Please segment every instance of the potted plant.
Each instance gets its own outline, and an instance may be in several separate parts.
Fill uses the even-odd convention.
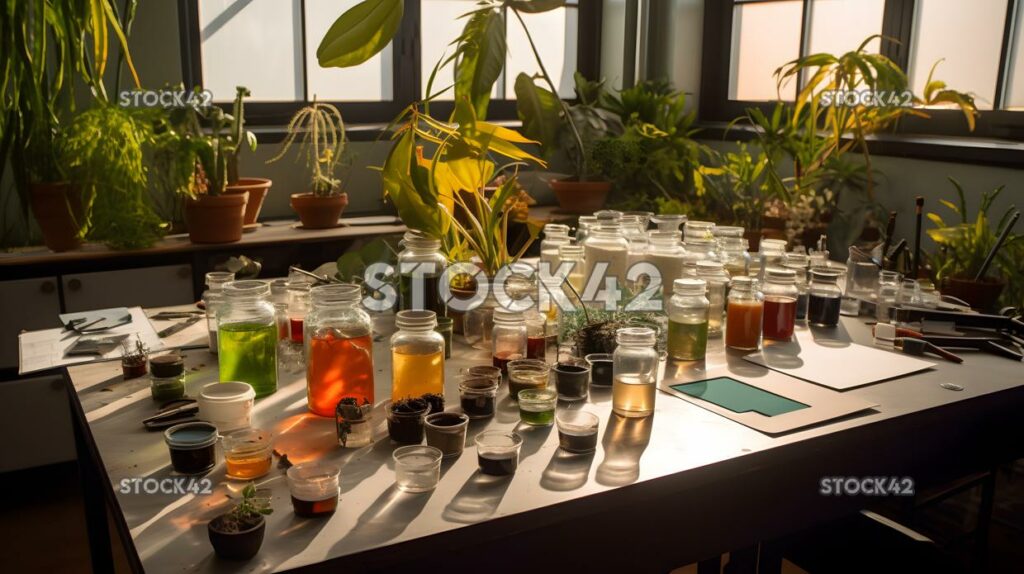
[[[241,501],[230,511],[211,520],[208,524],[208,533],[211,544],[219,557],[231,560],[248,560],[259,552],[265,533],[266,523],[265,516],[273,513],[267,499],[257,498],[257,491],[254,484],[250,483],[243,489]]]
[[[225,194],[239,194],[248,192],[243,225],[248,226],[256,225],[264,200],[272,185],[272,180],[265,178],[239,176],[238,159],[242,146],[236,144],[227,155],[227,184],[225,188]],[[234,142],[240,142],[244,136],[251,152],[257,149],[257,139],[254,133],[244,129],[245,122],[244,115],[244,98],[251,95],[250,91],[245,87],[239,85],[236,89],[236,97],[233,104],[232,115],[234,119],[232,126]]]
[[[190,239],[194,243],[228,243],[240,240],[243,232],[246,207],[248,200],[248,192],[226,193],[229,180],[229,164],[236,159],[243,142],[253,150],[256,144],[255,136],[243,129],[239,119],[223,112],[220,107],[212,106],[204,109],[187,108],[179,134],[196,158],[195,173],[185,191],[189,195],[186,199],[184,213]],[[248,91],[243,87],[238,87],[235,100],[235,107],[241,110],[241,102]],[[209,133],[204,132],[200,125],[200,117],[204,117],[210,125]]]
[[[144,343],[137,336],[133,345],[126,340],[121,343],[122,352],[121,363],[123,374],[123,379],[128,380],[140,377],[145,375],[147,371],[148,349]]]
[[[339,110],[331,104],[320,103],[315,101],[296,112],[289,124],[287,136],[279,154],[267,162],[276,162],[284,156],[301,132],[307,167],[311,173],[310,192],[291,194],[291,206],[298,214],[303,227],[309,229],[320,229],[338,226],[340,215],[348,203],[348,196],[341,188],[341,181],[333,177],[345,149],[345,126]]]
[[[994,228],[990,224],[987,213],[992,203],[1003,190],[1004,185],[982,194],[979,208],[975,218],[970,218],[967,209],[964,190],[958,181],[949,177],[958,194],[958,205],[948,201],[941,202],[959,218],[958,222],[949,225],[939,214],[927,213],[928,218],[937,226],[928,230],[928,234],[936,242],[938,249],[930,257],[934,273],[934,280],[943,294],[950,295],[966,302],[974,308],[986,311],[993,310],[1010,277],[1019,277],[1020,260],[1013,256],[1024,236],[1012,235],[1012,227],[1016,222],[1018,212],[1012,206],[1005,212]],[[1003,241],[999,244],[999,238],[1005,233]]]

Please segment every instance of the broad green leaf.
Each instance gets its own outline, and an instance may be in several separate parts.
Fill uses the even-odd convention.
[[[365,0],[342,14],[333,24],[323,38],[317,50],[317,59],[321,67],[351,67],[361,64],[382,50],[391,40],[400,25],[404,8],[404,0]]]
[[[552,10],[565,6],[565,0],[507,0],[505,4],[519,12],[528,13],[538,13]]]
[[[549,91],[536,85],[533,78],[521,72],[516,78],[515,87],[518,115],[522,123],[522,130],[526,136],[541,143],[545,154],[553,153],[558,146],[556,139],[559,131],[560,121],[560,105],[557,97]]]
[[[460,96],[468,97],[474,106],[478,117],[482,119],[486,117],[491,91],[503,68],[506,56],[505,31],[504,19],[501,10],[485,9],[474,13],[467,23],[459,42],[458,54],[462,57],[459,61],[456,74],[455,89],[456,99]]]

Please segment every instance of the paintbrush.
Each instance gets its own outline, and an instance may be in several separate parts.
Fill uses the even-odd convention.
[[[1015,210],[1013,214],[999,235],[996,242],[988,253],[974,279],[976,281],[980,281],[987,271],[993,261],[996,254],[1003,244],[1020,216],[1020,212]]]
[[[921,253],[921,240],[922,222],[924,199],[922,195],[915,198],[916,209],[915,207],[915,238],[912,267],[912,277],[916,280],[919,276]]]
[[[883,263],[891,245],[895,229],[897,215],[897,211],[890,211],[888,221],[886,227],[886,234],[881,251],[881,256],[883,260]]]

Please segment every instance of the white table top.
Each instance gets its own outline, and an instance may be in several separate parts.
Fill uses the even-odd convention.
[[[246,571],[279,571],[558,504],[812,438],[1024,385],[1022,363],[982,354],[968,354],[963,366],[940,361],[934,370],[847,391],[880,407],[871,412],[773,438],[664,393],[658,393],[654,417],[626,420],[611,413],[611,390],[597,387],[582,407],[599,415],[601,442],[593,456],[569,456],[559,450],[555,428],[525,429],[520,466],[513,478],[497,479],[480,475],[472,445],[456,460],[442,464],[442,478],[435,492],[405,495],[395,488],[391,445],[381,423],[375,444],[359,450],[338,448],[333,421],[308,413],[303,377],[281,381],[277,393],[256,402],[254,425],[274,431],[276,449],[295,463],[314,458],[342,463],[342,493],[337,512],[328,519],[301,519],[293,514],[283,471],[276,468],[258,483],[272,490],[274,513],[268,517],[267,534],[260,553],[244,566]],[[122,382],[118,362],[69,367],[68,371],[142,563],[149,572],[236,570],[240,566],[217,560],[207,538],[206,522],[230,507],[224,494],[242,484],[224,479],[223,459],[207,476],[214,482],[213,495],[123,494],[117,489],[123,478],[173,476],[162,434],[145,432],[140,421],[156,411],[145,379]],[[374,347],[377,403],[390,395],[390,316],[378,316]],[[216,380],[216,358],[205,350],[186,351],[188,371],[187,393],[194,397],[202,385]],[[454,376],[463,365],[490,363],[489,353],[469,349],[456,338],[455,352],[446,365],[448,405],[459,404]],[[709,343],[707,367],[725,366],[738,377],[755,376],[764,369],[722,349],[720,338]],[[467,445],[482,428],[516,428],[519,416],[502,385],[495,419],[471,422]],[[870,344],[870,329],[857,319],[845,318],[832,337]],[[703,373],[699,364],[668,363],[665,377],[697,381]],[[960,393],[939,388],[942,382],[957,382],[965,387]]]

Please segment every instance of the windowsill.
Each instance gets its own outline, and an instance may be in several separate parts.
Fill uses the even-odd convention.
[[[369,142],[380,140],[387,140],[390,136],[385,132],[390,124],[382,123],[345,123],[345,131],[348,141]],[[247,123],[246,127],[256,135],[260,143],[280,143],[285,139],[287,132],[286,126],[258,126]],[[519,127],[522,123],[518,120],[490,120],[490,122],[504,127]]]

